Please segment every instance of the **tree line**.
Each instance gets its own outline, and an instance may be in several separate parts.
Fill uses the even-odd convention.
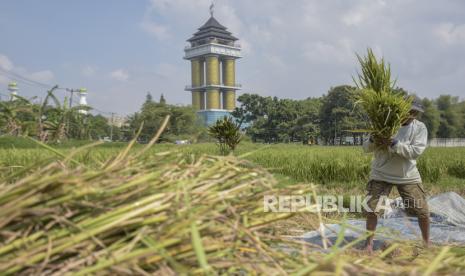
[[[356,88],[348,85],[343,85],[330,88],[326,94],[320,97],[303,99],[302,100],[279,99],[275,97],[266,97],[255,94],[243,94],[238,97],[239,106],[232,114],[239,122],[245,126],[246,133],[254,141],[269,142],[322,142],[326,144],[360,143],[363,132],[367,125],[367,119],[356,102],[355,98]],[[429,134],[429,138],[465,138],[465,101],[460,101],[458,97],[447,95],[441,95],[435,99],[422,98],[422,102],[426,110],[419,119],[426,124]],[[396,88],[397,92],[408,94],[403,88]]]
[[[147,142],[160,126],[166,115],[170,115],[170,122],[159,140],[167,142],[178,140],[209,141],[208,129],[202,123],[191,106],[181,106],[168,104],[162,94],[157,102],[149,92],[139,111],[128,116],[122,127],[112,126],[109,119],[101,115],[84,114],[81,107],[70,107],[67,97],[60,103],[52,88],[41,103],[32,103],[32,99],[26,99],[18,96],[8,101],[0,101],[0,134],[35,137],[44,142],[57,142],[67,139],[94,140],[112,136],[114,141],[127,141],[137,136],[140,142]],[[330,88],[326,94],[320,97],[312,97],[301,100],[278,98],[249,93],[238,96],[238,107],[231,113],[237,123],[249,138],[255,142],[277,143],[282,142],[322,143],[327,144],[360,143],[363,132],[357,131],[366,128],[367,120],[356,103],[354,87],[347,85],[341,85]],[[465,138],[465,101],[450,95],[441,95],[434,99],[423,98],[425,112],[419,119],[426,124],[430,138]],[[401,93],[408,93],[401,88],[397,88]]]

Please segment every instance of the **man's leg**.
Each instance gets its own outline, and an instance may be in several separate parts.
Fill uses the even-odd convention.
[[[366,218],[366,230],[369,231],[373,232],[376,230],[377,224],[377,215],[374,213],[367,213]],[[365,248],[367,252],[371,254],[373,251],[373,245],[374,233],[370,235],[369,235],[366,241],[366,243]]]
[[[397,188],[404,202],[405,207],[407,213],[411,215],[417,216],[419,226],[425,246],[429,246],[430,244],[429,236],[430,230],[430,224],[429,211],[427,202],[426,197],[426,193],[421,183],[414,184],[398,185],[397,184]]]
[[[429,236],[430,230],[430,222],[429,218],[421,217],[419,215],[418,220],[419,226],[421,231],[423,240],[426,247],[428,247],[430,244],[430,238],[429,240],[430,234]]]
[[[367,185],[367,196],[370,196],[370,198],[367,202],[368,207],[372,210],[364,210],[366,218],[366,231],[375,232],[377,224],[378,218],[379,213],[375,211],[379,200],[381,196],[389,196],[392,186],[391,184],[382,181],[370,180]],[[371,254],[373,251],[373,245],[374,233],[372,233],[367,237],[365,250]]]

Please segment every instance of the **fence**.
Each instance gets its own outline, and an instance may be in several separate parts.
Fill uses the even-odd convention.
[[[465,138],[434,138],[429,140],[428,145],[430,147],[465,147]]]

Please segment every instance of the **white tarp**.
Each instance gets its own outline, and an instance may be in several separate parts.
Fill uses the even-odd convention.
[[[448,192],[428,198],[428,203],[431,215],[431,222],[430,237],[432,242],[436,244],[465,244],[465,199],[453,192]],[[384,240],[420,240],[421,236],[416,217],[408,217],[401,207],[394,207],[399,205],[400,197],[392,204],[393,210],[385,213],[384,218],[378,219],[377,233],[375,236],[375,248],[378,248]],[[322,233],[326,238],[329,245],[334,244],[340,232],[344,230],[344,241],[341,246],[358,238],[365,232],[365,219],[350,219],[345,222],[346,226],[339,224],[326,224],[323,228],[318,231],[307,232],[300,238],[313,244],[323,246]]]

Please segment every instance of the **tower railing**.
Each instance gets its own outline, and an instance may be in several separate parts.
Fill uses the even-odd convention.
[[[227,46],[237,48],[241,48],[241,44],[239,43],[234,43],[230,45],[229,44],[213,43],[209,42],[211,43],[209,43],[198,45],[193,46],[189,45],[187,45],[183,48],[186,50],[193,48],[199,47],[207,45],[212,44],[223,46]]]
[[[194,85],[187,85],[185,86],[185,90],[189,90],[206,88],[210,87],[225,88],[239,89],[243,86],[240,84],[236,83],[232,85],[227,85],[223,83],[221,84],[211,84],[207,85],[205,84],[196,86]]]

